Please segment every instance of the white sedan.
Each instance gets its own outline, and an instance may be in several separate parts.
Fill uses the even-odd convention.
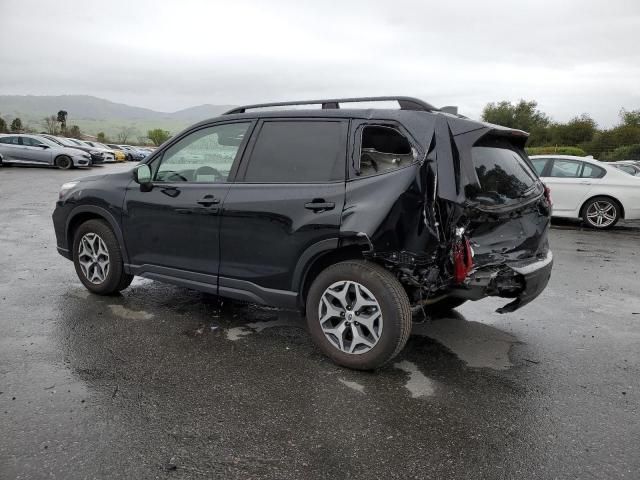
[[[530,157],[535,169],[543,182],[550,188],[553,204],[553,217],[581,218],[587,226],[601,229],[612,228],[619,219],[640,219],[640,178],[632,176],[604,162],[584,157],[557,155],[539,155]]]

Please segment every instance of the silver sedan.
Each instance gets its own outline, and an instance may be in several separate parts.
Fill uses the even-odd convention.
[[[19,134],[2,134],[0,137],[0,165],[5,164],[25,164],[34,165],[55,166],[62,169],[69,169],[74,167],[91,166],[91,158],[88,153],[78,149],[70,148],[59,145],[39,135]]]

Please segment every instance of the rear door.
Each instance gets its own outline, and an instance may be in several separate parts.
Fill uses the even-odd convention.
[[[558,158],[553,158],[545,174],[545,183],[549,186],[554,203],[553,207],[556,214],[570,214],[578,210],[587,197],[592,188],[594,180],[590,178],[583,178],[581,175],[584,163],[578,160]]]
[[[16,136],[8,136],[0,138],[0,153],[2,153],[3,158],[5,162],[14,161],[23,161],[23,154],[22,147],[20,141],[20,137]]]
[[[258,123],[239,172],[239,180],[232,185],[224,203],[220,241],[221,251],[220,286],[250,291],[269,289],[290,291],[296,287],[292,285],[292,277],[298,258],[312,245],[323,240],[338,238],[342,211],[344,204],[348,119],[265,119]]]

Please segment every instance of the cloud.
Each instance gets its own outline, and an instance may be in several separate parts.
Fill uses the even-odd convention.
[[[635,0],[582,0],[522,2],[460,0],[456,2],[393,1],[224,1],[112,1],[107,4],[79,1],[40,2],[27,0],[3,3],[0,19],[0,66],[0,94],[88,94],[159,110],[174,110],[202,103],[232,104],[326,96],[396,94],[419,96],[436,105],[455,104],[468,116],[478,117],[485,103],[498,100],[537,99],[544,110],[560,121],[587,111],[603,126],[616,122],[619,108],[640,109],[640,52],[637,48],[637,33],[640,22],[640,3]]]

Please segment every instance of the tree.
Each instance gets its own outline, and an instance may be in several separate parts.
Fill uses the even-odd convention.
[[[7,124],[5,120],[1,117],[0,118],[0,133],[6,133],[7,131]]]
[[[121,127],[116,137],[119,144],[126,144],[129,138],[135,134],[136,130],[134,127],[128,126],[124,126],[126,127]]]
[[[518,103],[514,104],[508,101],[503,101],[496,103],[490,103],[485,106],[482,113],[482,120],[491,123],[522,130],[530,133],[529,145],[540,145],[548,142],[548,134],[547,130],[550,120],[548,116],[537,108],[538,105],[536,101],[528,101],[521,99]]]
[[[42,124],[48,134],[53,135],[58,135],[60,132],[58,127],[57,118],[54,114],[50,116],[46,117],[43,120]]]
[[[152,141],[155,146],[159,146],[171,137],[170,132],[159,128],[155,129],[149,130],[146,136]]]
[[[17,116],[12,122],[10,128],[12,133],[13,132],[19,132],[23,130],[23,127],[21,119]]]
[[[636,110],[628,111],[626,109],[622,108],[619,113],[622,125],[627,126],[640,127],[640,110]]]
[[[554,145],[559,145],[574,146],[592,141],[593,138],[598,130],[596,122],[588,114],[583,114],[575,117],[565,124],[558,123],[554,123],[549,127],[550,143]]]
[[[57,112],[57,120],[60,124],[60,129],[62,132],[66,132],[66,123],[67,115],[68,115],[67,111],[61,110]]]
[[[105,143],[109,142],[109,140],[105,133],[103,132],[98,132],[97,135],[97,141],[101,143]]]
[[[82,135],[80,128],[76,125],[72,125],[69,129],[67,133],[68,136],[72,138],[81,139]]]

